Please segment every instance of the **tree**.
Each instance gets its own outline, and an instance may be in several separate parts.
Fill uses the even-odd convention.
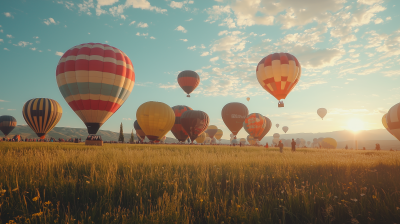
[[[132,130],[130,139],[130,143],[133,143],[134,142],[134,138],[133,129]]]
[[[120,129],[120,133],[118,141],[124,143],[124,139],[123,128],[122,122],[121,121]]]

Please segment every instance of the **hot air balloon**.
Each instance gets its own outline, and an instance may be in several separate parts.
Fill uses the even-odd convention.
[[[246,132],[252,136],[256,139],[260,137],[261,137],[262,134],[266,126],[266,121],[265,117],[260,114],[256,113],[251,113],[253,114],[248,115],[244,122],[243,121],[243,126]]]
[[[214,136],[216,139],[220,141],[223,135],[223,131],[220,129],[218,129],[216,134]]]
[[[276,124],[276,127],[279,128],[279,124]]]
[[[255,144],[255,140],[253,136],[249,135],[247,137],[247,141],[248,141],[250,145],[254,145]]]
[[[272,123],[270,119],[264,116],[266,123],[266,125],[262,133],[262,134],[257,138],[260,142],[264,136],[265,138],[265,136],[270,130],[272,126]]]
[[[246,100],[249,101],[250,101],[250,97],[247,97]]]
[[[187,106],[180,105],[172,107],[173,112],[174,110],[175,116],[175,123],[171,131],[176,138],[181,142],[185,142],[189,137],[187,133],[183,128],[181,124],[180,118],[183,113],[188,110],[192,110],[193,109]]]
[[[393,135],[389,129],[389,126],[388,128],[386,117],[387,117],[387,113],[383,115],[382,119],[382,123],[383,125],[389,133]]]
[[[146,135],[148,139],[152,141],[159,140],[170,131],[173,126],[175,122],[175,115],[173,110],[166,104],[161,102],[149,101],[139,106],[136,113],[136,117],[139,125]]]
[[[292,55],[288,53],[275,53],[267,56],[260,61],[257,66],[256,71],[257,78],[261,86],[278,100],[279,100],[278,107],[283,107],[284,105],[281,100],[286,98],[290,91],[295,87],[299,80],[301,75],[301,68],[300,64],[296,58]]]
[[[321,143],[322,148],[331,149],[336,149],[337,145],[337,143],[335,139],[331,138],[324,138]]]
[[[204,142],[206,137],[206,133],[204,132],[200,134],[195,140],[196,142],[201,144],[202,143]]]
[[[322,118],[322,121],[324,117],[327,113],[327,110],[324,108],[320,108],[317,110],[317,114]]]
[[[61,118],[63,112],[61,107],[58,102],[54,100],[45,98],[36,98],[27,101],[24,105],[22,110],[23,116],[26,122],[35,133],[42,139],[44,139],[46,134],[54,128]]]
[[[243,122],[244,122],[249,113],[247,108],[244,104],[235,102],[231,103],[229,103],[224,106],[221,112],[221,115],[223,120],[225,124],[232,133],[235,137],[243,126]]]
[[[218,130],[217,126],[213,125],[210,125],[205,132],[207,133],[210,138],[213,138],[215,134],[216,134]]]
[[[204,143],[206,144],[210,144],[211,140],[211,138],[210,137],[206,137]]]
[[[178,83],[183,90],[188,94],[187,97],[190,97],[190,93],[198,86],[200,82],[200,78],[198,74],[195,72],[190,70],[186,70],[181,72],[180,72],[177,79]]]
[[[180,119],[181,121],[182,126],[188,134],[192,142],[202,133],[206,130],[209,124],[209,117],[205,112],[197,110],[188,110],[182,114]]]
[[[61,93],[72,109],[86,125],[90,135],[96,134],[99,129],[122,105],[126,100],[130,94],[134,85],[135,77],[133,66],[127,55],[117,48],[105,44],[95,43],[85,43],[73,47],[64,53],[59,61],[56,72],[57,83]]]
[[[274,133],[273,138],[280,138],[280,134],[278,133]]]
[[[211,138],[211,140],[210,144],[216,144],[216,138]]]
[[[161,143],[165,143],[166,138],[165,134],[160,140]]]
[[[283,126],[285,127],[282,127],[282,129],[286,134],[289,128],[287,126]]]
[[[388,127],[390,131],[390,133],[400,141],[400,103],[398,103],[390,108],[387,114],[386,119]]]
[[[146,135],[142,129],[141,128],[137,120],[135,120],[134,124],[134,128],[136,132],[137,136],[139,136],[141,141],[145,141],[144,140],[146,136]]]
[[[7,135],[16,127],[17,123],[16,119],[12,116],[6,115],[2,115],[4,116],[0,116],[0,129],[7,138]]]

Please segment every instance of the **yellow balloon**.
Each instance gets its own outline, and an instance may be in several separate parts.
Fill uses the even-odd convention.
[[[336,149],[337,145],[337,143],[335,139],[331,138],[324,138],[321,143],[322,148],[332,149]]]
[[[198,136],[195,140],[196,142],[201,144],[202,143],[204,142],[206,137],[206,133],[204,132]]]
[[[160,102],[150,101],[141,105],[138,109],[136,113],[136,117],[139,124],[141,128],[144,132],[149,140],[159,140],[171,130],[175,122],[175,114],[173,110],[167,104]]]
[[[223,135],[223,131],[220,129],[218,129],[216,134],[213,136],[218,140],[220,140],[221,139]]]

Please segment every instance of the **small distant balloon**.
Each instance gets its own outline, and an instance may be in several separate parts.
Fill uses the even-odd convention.
[[[250,97],[247,97],[246,100],[249,101],[250,101]]]
[[[190,97],[190,93],[198,86],[200,82],[200,78],[198,74],[195,72],[190,70],[186,70],[181,72],[180,72],[177,79],[178,83],[183,90],[188,94],[187,97]]]
[[[16,119],[12,116],[6,115],[2,115],[4,116],[0,116],[0,129],[7,138],[7,135],[16,127],[17,123]]]
[[[323,121],[323,119],[327,113],[327,109],[323,108],[319,108],[317,111],[317,113],[322,119]]]
[[[276,124],[276,127],[279,128],[279,124]]]
[[[282,127],[282,129],[286,134],[289,129],[287,126],[286,126]]]

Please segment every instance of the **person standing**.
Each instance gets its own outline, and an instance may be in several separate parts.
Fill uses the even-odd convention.
[[[269,147],[268,143],[266,143],[265,148],[268,148]]]
[[[291,147],[292,152],[295,152],[296,148],[296,142],[294,140],[293,138],[291,143],[292,149]]]
[[[283,145],[282,140],[280,140],[278,145],[280,150],[280,153],[283,153]]]

